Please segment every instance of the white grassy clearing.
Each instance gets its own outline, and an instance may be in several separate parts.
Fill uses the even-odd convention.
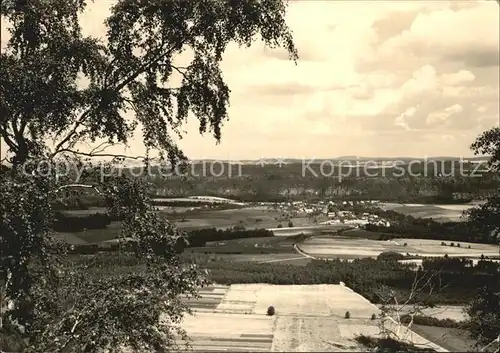
[[[447,205],[439,204],[409,204],[387,203],[380,203],[379,207],[385,210],[393,210],[397,212],[419,218],[432,218],[437,221],[463,221],[463,212],[477,205],[472,203],[466,204]]]

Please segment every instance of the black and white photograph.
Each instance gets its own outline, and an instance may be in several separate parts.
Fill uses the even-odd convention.
[[[500,353],[500,0],[0,0],[0,353],[314,352],[365,352],[382,353],[477,352]]]

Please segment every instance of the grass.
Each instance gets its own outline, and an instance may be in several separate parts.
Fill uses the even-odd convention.
[[[235,256],[250,259],[253,255],[235,255],[224,253],[211,253],[187,252],[180,255],[185,264],[195,264],[200,268],[208,271],[208,279],[212,282],[223,284],[248,283],[263,283],[283,285],[288,284],[337,284],[341,281],[354,290],[375,304],[380,303],[381,298],[379,294],[388,287],[393,289],[399,302],[407,300],[416,274],[409,267],[392,261],[381,261],[373,259],[363,259],[350,262],[337,260],[328,262],[317,260],[305,259],[308,263],[298,266],[292,262],[277,260],[255,262],[234,260]],[[496,285],[500,283],[495,276],[478,273],[465,273],[445,272],[430,283],[434,288],[432,296],[427,298],[428,288],[423,289],[421,298],[430,304],[437,305],[462,305],[470,301],[476,294],[477,288],[487,285]],[[77,255],[69,256],[73,266],[85,265],[90,273],[100,276],[104,276],[141,271],[141,262],[134,258],[134,254],[115,252],[90,255]],[[274,254],[273,256],[296,257],[289,254]],[[265,257],[261,253],[254,257]]]
[[[216,228],[224,228],[233,227],[238,225],[247,228],[277,228],[280,223],[286,228],[288,221],[278,221],[286,212],[277,211],[270,209],[266,209],[255,207],[245,207],[240,209],[220,210],[197,210],[188,212],[165,214],[168,219],[176,223],[178,227],[183,229]],[[295,227],[306,226],[311,226],[315,225],[308,216],[290,218]],[[318,217],[318,223],[326,219],[326,217]]]
[[[409,206],[404,204],[400,205],[400,204],[387,205],[381,204],[384,208],[392,210],[405,215],[410,215],[417,218],[432,218],[436,220],[440,220],[447,221],[451,220],[455,221],[459,221],[463,211],[469,208],[468,205],[453,205],[456,207],[452,207],[446,206],[442,207],[436,204],[421,205]]]
[[[283,216],[283,212],[256,208],[233,208],[235,209],[194,210],[196,211],[172,213],[162,212],[165,217],[177,225],[176,226],[185,231],[209,228],[225,229],[237,226],[245,227],[247,229],[276,228],[280,222],[275,219]],[[73,233],[65,232],[56,233],[57,237],[68,240],[67,242],[74,245],[88,243],[97,243],[114,239],[119,236],[120,226],[120,222],[112,222],[107,228],[101,229],[88,230]],[[295,227],[306,226],[314,226],[312,220],[307,217],[296,217],[291,219]],[[88,215],[89,210],[82,210],[80,216]],[[72,216],[78,216],[80,211],[71,211]],[[97,211],[92,209],[91,214]]]
[[[411,344],[404,342],[399,341],[389,338],[377,338],[361,335],[356,337],[356,341],[361,345],[369,349],[374,350],[378,352],[405,352],[409,353],[426,352],[437,352],[433,349],[429,348],[421,348]]]
[[[353,238],[357,238],[373,240],[381,240],[382,237],[386,237],[395,238],[399,236],[400,235],[381,232],[374,232],[366,230],[361,228],[360,228],[349,230],[342,232],[342,236]]]

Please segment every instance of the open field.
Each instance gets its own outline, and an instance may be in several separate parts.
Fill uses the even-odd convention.
[[[416,218],[432,218],[436,221],[440,221],[444,222],[451,221],[461,221],[463,220],[462,216],[463,212],[475,206],[475,204],[440,205],[436,204],[409,204],[387,203],[380,203],[379,207],[385,210],[390,210],[407,215],[410,215]]]
[[[359,238],[352,238],[345,236],[318,236],[306,240],[299,246],[301,251],[314,257],[325,258],[353,258],[376,257],[383,252],[397,252],[405,254],[433,257],[440,257],[445,255],[461,257],[478,258],[482,255],[487,256],[498,256],[499,252],[498,246],[486,244],[466,243],[461,243],[461,247],[442,246],[440,240],[408,239],[400,239],[388,241],[382,241]]]
[[[293,238],[277,237],[258,237],[252,238],[237,239],[220,242],[210,242],[204,247],[199,247],[189,248],[184,251],[185,256],[196,256],[196,254],[211,254],[213,257],[213,261],[224,260],[222,261],[241,262],[272,263],[280,263],[296,265],[305,265],[312,260],[297,253],[294,248],[295,241]]]
[[[261,284],[233,285],[229,287],[216,286],[212,289],[207,287],[198,303],[191,301],[196,315],[186,317],[182,326],[192,338],[193,351],[296,351],[322,352],[359,351],[367,350],[355,343],[354,338],[360,334],[377,336],[379,331],[377,326],[378,320],[370,320],[371,314],[378,314],[378,309],[366,299],[341,285],[324,285],[280,286]],[[439,351],[447,351],[412,332],[407,332],[407,338],[416,344],[429,346]],[[275,316],[267,316],[266,312],[269,305],[275,306],[276,312]],[[350,320],[344,317],[346,310],[351,313]]]
[[[407,239],[403,238],[394,240],[394,242],[401,246],[407,244],[404,248],[410,248],[415,250],[405,252],[409,252],[412,254],[417,254],[423,256],[443,256],[447,253],[450,257],[454,256],[463,257],[480,258],[481,255],[488,256],[499,256],[499,246],[497,245],[462,242],[461,241],[460,247],[456,246],[459,243],[455,243],[455,246],[449,246],[450,242],[445,240],[446,246],[442,246],[440,240],[414,239]]]
[[[274,228],[268,228],[266,229],[273,232],[274,236],[279,237],[284,237],[295,236],[301,234],[309,235],[318,234],[330,234],[351,228],[351,226],[344,224],[323,224],[319,225],[314,225],[294,227]]]
[[[284,227],[288,227],[288,222],[281,222],[275,219],[284,215],[284,213],[278,211],[270,210],[264,207],[244,207],[244,208],[224,210],[208,210],[172,215],[168,217],[181,228],[186,229],[213,228],[223,229],[236,226],[243,226],[248,229],[255,228],[277,228],[280,223]],[[294,227],[302,227],[315,226],[312,219],[307,216],[291,218]]]
[[[414,264],[417,266],[422,265],[423,260],[421,259],[408,259],[406,260],[399,260],[399,262],[409,264]],[[481,259],[474,258],[472,259],[469,258],[470,261],[471,259],[473,267],[474,266],[476,266]],[[499,259],[491,259],[491,258],[487,260],[491,262],[495,262],[499,263],[500,261]]]

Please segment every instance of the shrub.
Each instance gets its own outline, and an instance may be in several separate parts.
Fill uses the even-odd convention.
[[[449,244],[451,245],[449,246],[454,247],[454,243],[453,242]]]
[[[443,241],[442,243],[441,241],[441,246],[446,246],[447,244]]]
[[[407,246],[409,244],[405,242],[403,246]]]
[[[282,228],[283,226],[281,223],[277,225],[277,228]]]
[[[348,311],[346,311],[345,316],[346,319],[349,319],[350,317],[350,312]]]
[[[376,318],[376,314],[372,314],[371,319],[371,320],[375,320]]]
[[[288,227],[294,227],[294,225],[292,221],[289,221],[288,223]]]
[[[272,316],[275,315],[275,310],[274,306],[269,306],[267,310],[267,314],[268,316]]]
[[[471,246],[469,244],[468,249],[471,249]]]
[[[457,243],[457,247],[461,247],[460,243]]]

